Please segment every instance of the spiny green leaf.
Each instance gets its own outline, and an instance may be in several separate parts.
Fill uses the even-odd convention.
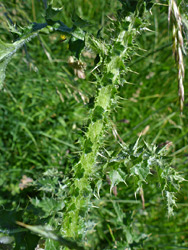
[[[186,181],[182,176],[171,167],[169,166],[168,166],[162,171],[161,176],[165,181],[165,185],[164,189],[165,188],[170,184],[177,190],[181,189],[180,188],[180,183]]]
[[[112,73],[113,75],[113,81],[115,84],[116,80],[120,77],[120,71],[125,70],[125,66],[123,61],[120,56],[112,56],[112,57],[110,61],[107,65],[107,71],[108,73]]]
[[[51,197],[52,198],[45,197],[41,200],[40,200],[37,198],[31,200],[32,204],[36,206],[34,207],[38,207],[40,208],[45,212],[46,216],[48,216],[54,214],[58,211],[63,209],[65,206],[64,202],[63,201],[63,200],[54,199]]]
[[[124,173],[124,176],[121,176],[119,172],[117,170],[113,170],[109,172],[109,178],[111,182],[110,191],[111,192],[114,186],[118,185],[120,182],[124,182],[122,183],[126,184],[125,180],[126,176]]]
[[[29,35],[22,39],[11,44],[7,43],[4,43],[4,42],[0,40],[0,89],[2,89],[4,78],[5,80],[5,73],[7,65],[10,61],[15,52],[27,42],[31,40],[31,39],[37,35],[36,33]]]
[[[45,244],[45,250],[59,250],[60,248],[60,243],[57,241],[50,239],[46,239]]]
[[[85,171],[83,172],[87,175],[90,175],[93,171],[95,169],[93,169],[95,162],[95,156],[93,152],[90,153],[86,154],[83,154],[81,157],[80,163],[81,161],[82,166]]]
[[[76,39],[80,40],[85,41],[85,36],[86,34],[81,28],[77,27],[76,28],[75,27],[71,33],[75,40],[76,42]]]
[[[4,42],[0,40],[0,61],[1,61],[7,57],[11,57],[9,56],[14,52],[15,48],[16,47],[12,44],[4,43]]]
[[[10,61],[11,59],[11,57],[7,58],[0,62],[0,91],[2,89],[5,77],[6,76],[5,73],[7,65]]]
[[[147,161],[144,161],[140,163],[135,165],[136,166],[132,167],[130,171],[131,171],[131,175],[137,175],[141,181],[147,182],[146,181],[147,177],[150,173],[150,169],[147,163]]]
[[[96,186],[97,192],[97,196],[100,197],[100,190],[102,186],[102,180],[101,179],[97,181]]]
[[[106,86],[102,88],[101,88],[98,95],[96,103],[96,106],[101,106],[103,109],[104,110],[106,111],[110,104],[111,96],[111,86]]]
[[[94,143],[95,143],[97,138],[99,137],[101,133],[103,128],[103,124],[101,120],[97,120],[96,122],[90,124],[88,130],[88,138],[90,138],[91,142]]]
[[[86,177],[81,177],[83,178],[77,179],[75,181],[75,186],[79,189],[80,193],[83,193],[81,194],[85,193],[86,196],[90,191],[91,193],[91,189],[88,182],[88,181]]]
[[[109,48],[109,46],[102,41],[92,36],[87,36],[87,44],[93,51],[102,56],[107,55]]]
[[[176,198],[174,193],[172,192],[166,191],[166,195],[167,201],[168,212],[169,216],[173,215],[173,211],[175,205],[176,207]]]

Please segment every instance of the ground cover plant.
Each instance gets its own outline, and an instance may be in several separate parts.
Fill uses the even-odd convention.
[[[187,21],[187,4],[183,1],[96,1],[33,1],[2,1],[1,6],[0,76],[1,92],[0,117],[1,134],[0,149],[1,153],[0,228],[0,249],[165,249],[188,249],[187,236],[187,107],[186,91],[187,78],[186,73]]]

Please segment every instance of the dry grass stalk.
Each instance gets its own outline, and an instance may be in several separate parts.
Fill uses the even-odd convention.
[[[185,71],[184,68],[183,56],[184,50],[184,44],[182,32],[182,20],[180,12],[175,0],[169,0],[169,5],[168,18],[169,24],[171,20],[172,21],[173,27],[173,51],[178,67],[178,78],[179,92],[180,104],[180,108],[181,112],[183,111],[184,97],[184,87],[183,83]]]

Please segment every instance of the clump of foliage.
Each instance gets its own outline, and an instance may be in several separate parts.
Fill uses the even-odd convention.
[[[151,11],[157,12],[151,1],[121,1],[113,6],[113,12],[106,16],[102,27],[94,29],[92,24],[80,17],[76,13],[72,13],[72,20],[63,21],[61,16],[62,10],[51,5],[44,1],[45,15],[36,22],[36,9],[33,1],[32,13],[35,22],[31,23],[23,28],[14,25],[8,15],[9,27],[14,39],[14,43],[0,42],[0,78],[3,100],[10,99],[12,103],[2,106],[3,122],[0,129],[4,130],[7,122],[8,128],[2,139],[2,171],[4,176],[1,181],[2,191],[2,209],[0,226],[2,235],[0,243],[4,249],[123,249],[148,249],[161,243],[152,238],[150,234],[156,231],[151,227],[161,214],[164,220],[173,215],[176,204],[176,194],[185,179],[177,169],[177,163],[172,156],[167,156],[173,145],[172,141],[157,146],[153,143],[148,143],[141,138],[147,133],[146,128],[138,135],[139,139],[124,142],[127,134],[116,128],[115,123],[121,122],[125,123],[130,121],[123,119],[118,119],[118,113],[122,104],[125,90],[130,87],[130,76],[135,74],[131,66],[140,61],[138,53],[142,46],[142,36],[150,36],[149,23]],[[30,45],[31,38],[36,43],[36,51],[40,42],[43,49],[38,60],[41,64],[45,53],[48,60],[47,65],[35,80],[31,81],[33,72],[16,72],[21,82],[26,75],[27,83],[18,83],[21,87],[10,85],[14,75],[7,69],[7,79],[5,84],[5,72],[8,62],[13,69],[15,64],[10,62],[13,55],[23,46],[28,59],[27,64],[36,71],[40,64],[35,65],[29,56],[26,44],[31,51],[35,45]],[[181,111],[183,106],[183,80],[184,76],[183,53],[184,47],[179,38],[174,52],[181,50],[176,58],[179,69],[178,77],[180,89]],[[181,23],[177,22],[176,28],[180,30],[175,35],[182,38]],[[63,51],[66,59],[59,62],[55,58]],[[167,18],[169,9],[162,7],[160,12]],[[175,3],[172,1],[169,8],[171,12]],[[52,45],[45,41],[51,37]],[[14,60],[20,61],[17,53]],[[140,95],[137,91],[134,101]],[[10,198],[7,197],[7,191],[10,191]],[[60,41],[60,37],[63,50],[59,46]],[[8,120],[10,114],[14,120]],[[175,244],[184,244],[178,240]],[[157,212],[152,206],[157,206]],[[9,134],[12,138],[7,140]],[[39,7],[43,6],[41,1]],[[24,69],[23,65],[19,66]]]

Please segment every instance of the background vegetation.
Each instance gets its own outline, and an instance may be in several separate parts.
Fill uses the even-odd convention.
[[[6,78],[0,94],[0,167],[1,171],[0,188],[0,249],[7,249],[139,249],[188,249],[187,184],[187,165],[188,161],[187,142],[188,104],[186,90],[188,77],[186,73],[184,82],[185,90],[185,99],[183,115],[180,114],[178,91],[178,69],[173,54],[173,41],[172,26],[168,22],[168,1],[155,2],[147,1],[143,13],[138,1],[104,1],[100,0],[80,1],[53,0],[53,7],[62,8],[55,18],[70,27],[74,26],[83,36],[82,29],[87,33],[79,60],[74,56],[79,52],[74,35],[63,32],[54,32],[47,34],[40,33],[17,52],[6,68]],[[47,6],[47,1],[2,1],[0,16],[1,21],[0,32],[2,41],[8,43],[19,41],[20,34],[16,34],[16,30],[27,34],[27,28],[31,22],[44,23]],[[183,35],[187,37],[187,4],[183,1],[177,1],[184,21]],[[184,54],[185,73],[187,72],[187,58]],[[116,57],[122,58],[122,62],[114,63]],[[184,45],[186,52],[187,42],[185,38]]]

